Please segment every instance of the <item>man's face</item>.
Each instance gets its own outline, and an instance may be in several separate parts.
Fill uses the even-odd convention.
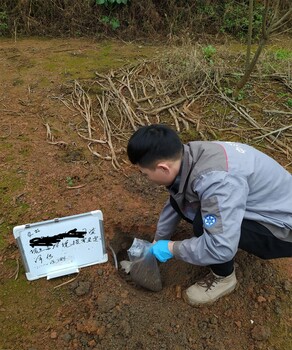
[[[153,169],[145,168],[138,166],[139,170],[145,175],[146,175],[149,180],[154,183],[158,185],[162,185],[167,186],[171,185],[174,179],[174,176],[167,166],[164,166],[159,164]]]

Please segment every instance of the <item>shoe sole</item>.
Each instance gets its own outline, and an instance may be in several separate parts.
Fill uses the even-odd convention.
[[[213,304],[219,299],[222,297],[226,296],[233,292],[234,290],[238,288],[238,281],[232,288],[228,290],[223,294],[219,296],[215,299],[211,301],[203,303],[196,303],[191,301],[188,297],[185,290],[184,292],[183,290],[182,296],[183,300],[189,305],[195,307],[201,307],[208,306]]]

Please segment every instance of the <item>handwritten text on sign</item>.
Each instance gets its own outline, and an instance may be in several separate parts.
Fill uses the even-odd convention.
[[[30,239],[29,243],[32,248],[29,253],[34,256],[33,260],[34,264],[44,266],[57,264],[71,259],[66,254],[66,250],[74,246],[78,249],[79,246],[83,246],[87,244],[101,242],[101,238],[94,227],[89,229],[87,235],[87,228],[79,231],[75,228],[64,233],[60,233],[56,235],[43,237],[33,237],[41,231],[37,229],[28,232],[28,237],[32,238]],[[60,247],[64,253],[64,254],[60,256]],[[57,256],[54,255],[54,251],[58,250]]]

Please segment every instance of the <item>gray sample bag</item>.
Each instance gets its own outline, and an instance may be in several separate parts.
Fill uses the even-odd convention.
[[[132,245],[127,252],[131,263],[130,268],[130,275],[133,281],[137,284],[149,290],[154,291],[158,291],[162,290],[162,285],[159,268],[155,256],[148,251],[152,245],[150,242],[143,240],[135,238]]]

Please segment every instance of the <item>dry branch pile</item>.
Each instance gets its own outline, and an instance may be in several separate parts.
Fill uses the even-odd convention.
[[[187,66],[174,61],[164,60],[143,61],[136,65],[123,68],[115,72],[111,72],[105,75],[97,73],[87,92],[76,80],[71,97],[72,106],[81,114],[82,119],[76,128],[78,135],[87,142],[87,146],[91,153],[101,159],[110,160],[115,169],[119,169],[124,159],[125,148],[128,139],[134,130],[143,125],[155,123],[166,123],[175,127],[178,132],[185,133],[183,141],[189,141],[194,138],[205,140],[214,140],[218,139],[243,142],[269,148],[285,155],[287,166],[291,164],[292,151],[291,138],[292,119],[290,110],[266,109],[270,104],[263,104],[260,114],[262,118],[252,117],[253,112],[250,107],[237,102],[225,93],[224,86],[224,76],[226,72],[213,66],[195,56]],[[283,88],[287,88],[287,83],[291,88],[291,81],[282,79]]]
[[[190,86],[183,81],[175,83],[164,70],[164,74],[159,62],[154,61],[138,63],[138,65],[124,68],[106,75],[96,74],[96,79],[92,85],[94,91],[96,87],[99,93],[94,96],[94,104],[90,95],[83,89],[79,83],[75,82],[74,90],[72,94],[72,104],[79,111],[83,118],[83,122],[78,126],[77,131],[82,138],[89,141],[88,148],[93,154],[102,159],[111,160],[114,168],[119,169],[121,160],[116,155],[123,151],[126,141],[132,132],[140,126],[149,124],[166,122],[170,124],[174,124],[178,132],[184,129],[189,130],[191,124],[197,126],[198,120],[191,110],[191,106],[207,91],[210,78],[206,73],[200,71],[200,78],[203,76],[203,82],[199,79]]]

